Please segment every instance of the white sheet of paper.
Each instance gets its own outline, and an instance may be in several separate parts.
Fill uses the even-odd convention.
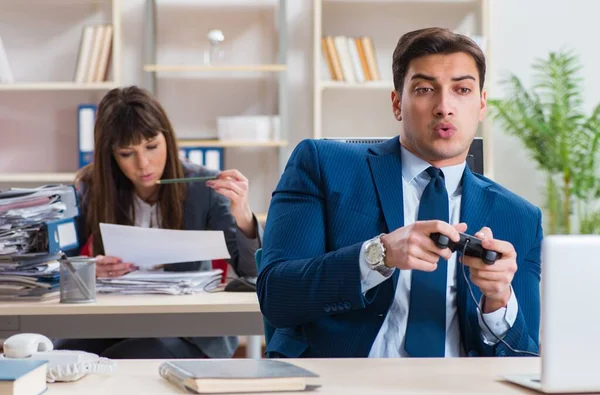
[[[100,223],[101,234],[104,247],[105,255],[119,257],[122,261],[135,264],[142,270],[148,270],[158,265],[173,263],[200,261],[218,259],[229,259],[230,255],[227,248],[223,231],[202,231],[180,230],[160,229]]]

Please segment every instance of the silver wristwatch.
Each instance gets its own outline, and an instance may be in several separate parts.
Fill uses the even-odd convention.
[[[385,276],[388,276],[394,269],[385,265],[384,260],[386,252],[384,245],[381,241],[381,237],[384,234],[380,234],[367,242],[363,251],[364,257],[366,261],[369,265],[371,269],[376,271],[380,273]]]

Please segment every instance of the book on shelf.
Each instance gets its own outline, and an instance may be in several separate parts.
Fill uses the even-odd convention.
[[[324,36],[321,41],[323,59],[327,66],[329,78],[334,81],[342,81],[350,83],[361,83],[380,80],[379,68],[376,56],[375,48],[371,37],[366,36],[358,37],[336,36]]]
[[[355,74],[353,68],[352,60],[350,56],[347,37],[341,36],[335,36],[334,39],[335,48],[339,57],[344,81],[352,83],[356,82]]]
[[[15,83],[14,78],[7,55],[4,44],[0,36],[0,83]]]
[[[363,49],[370,74],[371,78],[371,81],[380,81],[380,75],[374,45],[371,37],[365,36],[359,38],[362,43]]]
[[[324,43],[323,52],[327,58],[331,58],[331,64],[329,64],[329,69],[330,75],[332,80],[339,81],[343,81],[344,77],[342,73],[340,62],[335,46],[332,36],[328,36],[323,38],[322,43]]]
[[[88,25],[83,28],[78,55],[74,79],[75,83],[87,83],[102,82],[107,79],[109,66],[111,57],[114,27],[110,24],[99,24],[97,25]]]

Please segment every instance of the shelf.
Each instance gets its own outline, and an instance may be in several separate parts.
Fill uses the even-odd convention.
[[[38,173],[30,172],[32,173],[26,172],[28,173],[0,173],[0,182],[5,183],[22,183],[20,182],[34,183],[38,182],[43,183],[64,182],[67,183],[71,183],[75,180],[76,172],[55,173],[43,172]]]
[[[92,83],[57,82],[39,82],[37,83],[22,83],[0,84],[0,91],[80,91],[109,90],[118,87],[118,85],[112,82]]]
[[[165,65],[151,64],[144,66],[144,71],[149,72],[216,72],[239,71],[246,72],[250,71],[261,72],[281,72],[286,70],[287,66],[282,64],[269,64],[247,65]]]
[[[359,83],[351,83],[336,81],[322,81],[320,84],[321,90],[334,89],[352,89],[375,90],[385,90],[389,91],[393,90],[393,81],[378,81]]]
[[[17,5],[24,6],[34,4],[40,5],[41,4],[52,6],[53,5],[67,5],[71,6],[76,5],[83,5],[104,4],[108,4],[113,0],[0,0],[0,4],[5,5]]]
[[[288,142],[284,140],[272,141],[237,141],[233,140],[229,141],[225,140],[189,140],[179,140],[178,143],[179,147],[283,147],[287,146]]]
[[[254,0],[250,1],[246,0],[204,0],[200,1],[196,0],[170,0],[167,2],[163,3],[168,6],[192,6],[202,8],[216,7],[221,8],[233,7],[240,8],[261,8],[265,7],[272,8],[278,5],[278,0]]]
[[[377,4],[411,3],[423,3],[446,4],[476,4],[481,0],[323,0],[324,3],[350,3],[361,4],[359,3],[370,4],[374,3]]]

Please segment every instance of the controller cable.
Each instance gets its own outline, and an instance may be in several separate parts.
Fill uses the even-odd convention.
[[[465,266],[461,261],[462,273],[465,281],[468,286],[469,291],[472,299],[477,308],[478,313],[483,323],[488,330],[497,340],[503,344],[512,352],[516,354],[524,354],[532,356],[539,357],[539,354],[533,352],[513,349],[511,346],[493,332],[486,322],[482,312],[482,308],[479,302],[477,302],[470,283],[467,277],[465,269]],[[469,243],[469,239],[467,239],[462,249],[462,257],[464,258],[466,255],[466,250]]]

